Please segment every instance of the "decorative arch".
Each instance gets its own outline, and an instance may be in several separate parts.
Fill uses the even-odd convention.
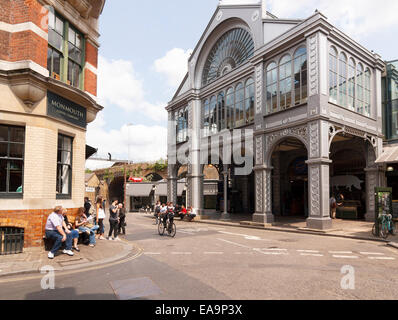
[[[206,84],[203,84],[205,66],[213,50],[223,37],[224,37],[230,32],[235,29],[240,29],[248,33],[253,42],[253,52],[254,54],[255,39],[252,31],[247,22],[239,18],[235,17],[224,21],[215,28],[209,35],[201,48],[197,58],[192,60],[191,63],[192,72],[194,72],[194,82],[196,88],[201,88]],[[242,49],[242,45],[238,46],[238,52]],[[225,69],[225,66],[219,70]]]
[[[235,28],[225,33],[213,46],[209,54],[205,63],[202,75],[202,87],[230,72],[244,63],[254,55],[254,42],[250,33],[244,29],[240,28]]]

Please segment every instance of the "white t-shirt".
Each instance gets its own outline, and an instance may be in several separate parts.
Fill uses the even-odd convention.
[[[165,206],[160,209],[160,213],[162,213],[162,214],[167,212],[168,208]]]
[[[103,208],[98,208],[98,219],[105,219],[106,217],[105,212]]]

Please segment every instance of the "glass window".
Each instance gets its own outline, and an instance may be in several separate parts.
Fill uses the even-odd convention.
[[[356,66],[355,62],[351,57],[349,61],[348,74],[348,108],[353,111],[355,110],[355,84]]]
[[[338,76],[337,63],[337,52],[335,48],[331,46],[329,56],[329,100],[334,103],[337,103],[337,80]]]
[[[267,110],[269,113],[276,112],[277,110],[277,67],[276,63],[272,62],[272,63],[268,65],[266,74],[267,88]]]
[[[177,143],[181,143],[187,141],[188,120],[188,114],[187,107],[185,107],[177,112]]]
[[[294,57],[294,81],[295,105],[307,102],[307,90],[307,51],[305,47],[302,47],[297,50]]]
[[[254,82],[252,78],[249,78],[246,83],[245,94],[245,112],[246,124],[250,123],[254,121],[254,112],[255,92],[255,87]]]
[[[291,98],[292,92],[292,78],[291,80],[292,73],[292,69],[291,59],[290,55],[286,55],[280,60],[279,71],[279,109],[282,110],[286,109],[290,107],[292,102]]]
[[[357,67],[356,80],[356,92],[355,96],[356,110],[359,113],[364,114],[364,103],[363,99],[364,89],[364,73],[362,64],[358,63]]]
[[[233,88],[229,88],[226,95],[226,102],[227,122],[227,128],[229,129],[233,129],[234,127],[234,92]]]
[[[209,104],[209,100],[206,99],[203,104],[203,108],[204,122],[203,126],[204,132],[204,137],[205,137],[209,136],[210,120],[210,113]]]
[[[2,125],[0,125],[0,197],[22,197],[23,191],[23,181],[24,159],[25,135],[25,127],[17,127]]]
[[[240,83],[236,86],[235,95],[235,127],[240,127],[245,125],[244,112],[244,87],[242,83]]]
[[[72,169],[72,156],[73,138],[69,137],[59,134],[58,137],[58,146],[57,169],[57,183],[56,188],[57,196],[67,197],[70,198],[71,196],[71,191]]]
[[[225,108],[225,104],[224,93],[220,93],[218,96],[217,101],[218,113],[218,117],[217,121],[218,125],[218,131],[224,130],[226,127],[226,121]]]
[[[210,101],[209,114],[209,133],[210,135],[218,133],[217,132],[217,100],[215,96],[213,96]]]
[[[369,117],[370,117],[371,113],[371,74],[369,68],[367,68],[365,72],[365,80],[364,99],[365,107],[364,114]]]
[[[341,53],[339,56],[339,84],[338,82],[339,88],[339,104],[342,106],[347,107],[347,58],[345,54]]]

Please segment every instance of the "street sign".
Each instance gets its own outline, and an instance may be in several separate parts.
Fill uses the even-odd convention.
[[[137,183],[143,182],[143,178],[137,178],[131,177],[130,176],[129,181]]]

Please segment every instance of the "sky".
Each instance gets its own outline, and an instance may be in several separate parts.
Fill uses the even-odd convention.
[[[98,74],[98,99],[104,110],[98,114],[96,120],[87,126],[87,144],[99,149],[98,155],[105,158],[110,152],[113,158],[135,162],[148,161],[155,161],[166,157],[167,147],[167,113],[164,108],[172,98],[187,71],[187,61],[217,7],[219,0],[145,0],[107,0],[100,21],[100,44]],[[394,0],[299,0],[267,0],[267,10],[278,17],[304,19],[313,14],[316,9],[322,12],[330,22],[369,50],[373,50],[382,56],[383,61],[398,59],[398,20],[396,16],[398,9],[398,1]],[[256,0],[222,0],[229,4],[259,2]],[[86,165],[90,169],[96,166],[89,160]]]

